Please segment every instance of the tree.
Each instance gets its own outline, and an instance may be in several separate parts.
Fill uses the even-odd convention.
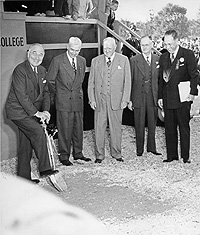
[[[170,29],[175,29],[179,34],[180,38],[186,37],[189,33],[189,23],[187,17],[185,16],[187,12],[187,9],[183,7],[176,5],[171,4],[173,3],[169,3],[159,12],[158,12],[157,16],[154,17],[154,34],[159,35],[163,35],[165,31],[169,30]]]

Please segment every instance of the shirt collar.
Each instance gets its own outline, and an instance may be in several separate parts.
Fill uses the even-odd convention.
[[[115,51],[112,56],[110,58],[111,62],[112,62],[115,56]],[[108,57],[104,57],[106,58],[106,62],[108,62]]]
[[[174,59],[176,57],[179,49],[179,46],[177,46],[176,50],[173,52],[174,56]]]
[[[151,55],[152,57],[151,52],[149,55],[143,54],[143,56],[145,59],[146,60],[147,60],[147,56],[148,56],[148,60],[151,61]]]
[[[33,65],[30,64],[31,67],[33,71],[36,71],[34,72],[38,73],[38,68],[33,66]]]
[[[72,57],[70,57],[69,52],[68,54],[68,50],[66,53],[69,60],[72,65]],[[76,63],[77,59],[77,58],[75,56],[74,61],[76,65],[77,61]]]

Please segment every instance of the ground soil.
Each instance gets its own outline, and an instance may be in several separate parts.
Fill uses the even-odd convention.
[[[111,157],[109,147],[109,133],[107,133],[106,140],[106,159],[100,164],[95,164],[94,135],[94,131],[84,131],[84,155],[91,158],[92,162],[73,161],[73,166],[65,167],[56,158],[56,164],[59,172],[56,178],[65,191],[59,192],[53,188],[46,179],[42,179],[38,187],[42,187],[52,193],[58,196],[66,202],[81,208],[91,213],[99,219],[104,224],[108,234],[117,235],[178,235],[200,235],[200,146],[200,118],[192,118],[191,123],[191,164],[184,164],[181,159],[170,163],[163,163],[162,160],[166,158],[166,151],[164,131],[164,127],[157,127],[156,133],[157,149],[163,156],[156,156],[150,153],[145,152],[142,157],[136,156],[134,127],[128,126],[123,126],[122,139],[122,153],[125,161],[122,163],[117,161]],[[16,160],[2,162],[2,171],[13,174],[15,174]],[[33,161],[32,165],[33,173],[36,177],[38,176],[36,163]]]

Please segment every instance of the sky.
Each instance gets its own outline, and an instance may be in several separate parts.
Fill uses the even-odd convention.
[[[178,5],[187,9],[187,12],[186,17],[189,19],[196,19],[197,17],[198,10],[200,7],[200,0],[119,0],[119,4],[120,4],[118,9],[116,12],[116,17],[119,21],[122,17],[122,19],[131,21],[131,22],[135,23],[139,21],[145,22],[149,19],[150,11],[153,11],[155,15],[165,7],[168,3],[172,3],[174,5]]]

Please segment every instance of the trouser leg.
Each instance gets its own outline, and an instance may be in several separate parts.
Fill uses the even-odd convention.
[[[58,111],[57,109],[57,119],[58,137],[58,150],[60,155],[59,156],[60,161],[67,160],[69,160],[71,150],[72,138],[73,129],[74,123],[74,113],[72,112],[66,112]]]
[[[23,159],[27,158],[28,155],[28,160],[25,160],[26,162],[26,166],[25,165],[24,168],[25,171],[25,167],[30,171],[30,167],[27,163],[30,162],[31,156],[30,158],[30,145],[32,146],[32,147],[35,152],[36,156],[38,159],[38,164],[39,170],[40,172],[48,170],[52,168],[50,164],[50,163],[47,146],[47,140],[43,129],[39,123],[33,118],[28,117],[20,120],[13,120],[13,122],[17,125],[20,130],[25,136],[24,136],[20,134],[20,138],[19,141],[25,141],[25,144],[27,144],[27,146],[22,146],[24,143],[20,142],[19,147],[20,147],[19,152],[20,154],[19,159],[22,156]],[[25,138],[26,137],[30,142],[30,144],[28,142]]]
[[[177,118],[176,109],[166,109],[165,111],[164,109],[165,115],[165,131],[166,141],[167,155],[167,159],[169,160],[173,160],[178,159],[178,140],[177,123]]]
[[[83,144],[83,112],[81,111],[78,111],[74,112],[74,125],[72,138],[73,148],[73,154],[74,158],[77,158],[82,156]]]

